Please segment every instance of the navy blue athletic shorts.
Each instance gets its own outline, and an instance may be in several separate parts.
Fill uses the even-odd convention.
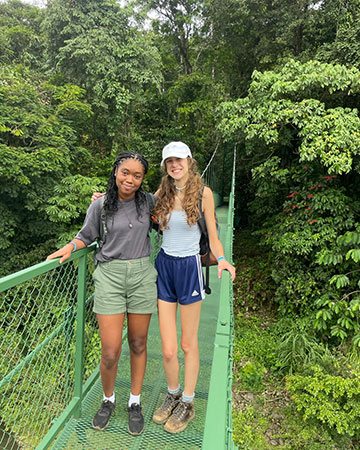
[[[202,269],[200,256],[196,255],[184,257],[177,257],[168,255],[161,249],[155,261],[155,267],[158,273],[157,281],[158,297],[161,300],[173,303],[179,302],[182,305],[190,304],[204,299],[205,295]]]

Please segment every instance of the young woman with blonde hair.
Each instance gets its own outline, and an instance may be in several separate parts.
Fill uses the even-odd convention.
[[[158,307],[159,321],[162,344],[163,364],[168,386],[168,392],[163,403],[155,412],[153,416],[154,423],[164,424],[164,429],[171,433],[182,432],[196,415],[193,402],[199,369],[198,331],[202,301],[205,297],[203,277],[199,252],[200,230],[198,225],[200,197],[209,237],[210,247],[218,262],[218,275],[220,279],[223,270],[228,270],[234,281],[235,269],[225,258],[222,244],[219,240],[216,229],[214,199],[211,189],[204,185],[197,170],[195,161],[188,146],[182,142],[171,142],[163,148],[161,165],[165,172],[158,190],[155,194],[157,200],[154,211],[154,216],[159,223],[163,233],[162,246],[155,263],[158,274],[157,284],[158,292]],[[176,321],[178,303],[180,308],[181,328],[181,347],[184,354],[185,367],[184,388],[182,393],[179,382],[179,369]]]

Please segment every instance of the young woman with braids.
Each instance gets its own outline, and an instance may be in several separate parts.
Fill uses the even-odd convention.
[[[155,265],[158,273],[157,283],[158,291],[158,309],[160,330],[162,342],[163,364],[168,385],[168,392],[163,403],[154,413],[153,420],[159,424],[165,424],[164,429],[172,434],[183,431],[195,415],[193,402],[199,369],[198,331],[202,301],[204,297],[204,285],[199,250],[200,231],[197,221],[199,217],[199,201],[202,196],[202,207],[209,236],[210,247],[218,262],[218,275],[220,279],[223,270],[228,270],[234,281],[236,269],[225,259],[222,245],[218,238],[216,227],[213,195],[211,189],[203,185],[189,147],[181,142],[172,142],[163,148],[161,165],[165,172],[158,190],[155,194],[157,201],[153,214],[159,223],[163,233],[162,247],[157,257]],[[179,370],[176,319],[178,304],[180,309],[181,327],[181,347],[184,354],[185,365],[184,388],[181,393],[179,381]]]
[[[148,234],[150,215],[149,207],[142,186],[143,179],[148,169],[148,163],[142,155],[134,152],[125,152],[118,155],[114,163],[109,179],[104,205],[106,215],[107,235],[106,240],[96,255],[97,263],[94,273],[95,292],[93,309],[97,316],[100,331],[101,351],[100,373],[104,393],[102,405],[93,419],[93,427],[102,430],[106,428],[115,406],[115,396],[114,389],[118,363],[121,352],[124,319],[127,314],[128,338],[130,353],[131,377],[131,390],[128,404],[129,422],[128,431],[135,436],[143,431],[144,423],[140,401],[140,397],[145,371],[147,337],[151,314],[157,311],[156,271],[150,262],[149,257],[151,248]],[[47,259],[61,257],[60,263],[69,258],[72,252],[86,247],[99,237],[102,200],[98,199],[90,205],[82,228],[73,240],[61,249],[50,255]]]

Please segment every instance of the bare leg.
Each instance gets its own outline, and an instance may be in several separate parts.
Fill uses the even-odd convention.
[[[158,301],[159,323],[162,342],[163,363],[165,374],[167,379],[168,385],[171,390],[177,390],[179,383],[179,364],[177,354],[178,349],[177,338],[176,321],[177,303],[172,303],[160,300]]]
[[[109,397],[113,394],[119,358],[121,353],[122,345],[122,334],[125,314],[105,315],[97,314],[97,318],[99,326],[101,342],[101,351],[100,372],[104,394]]]
[[[128,340],[130,351],[131,377],[131,391],[133,395],[139,395],[141,392],[146,367],[147,357],[147,338],[149,325],[151,317],[151,314],[136,314],[128,313]]]
[[[199,360],[198,333],[202,300],[188,305],[180,305],[181,321],[182,334],[181,341],[181,346],[184,353],[185,366],[185,370],[184,395],[191,396],[194,394],[198,376],[200,363]]]

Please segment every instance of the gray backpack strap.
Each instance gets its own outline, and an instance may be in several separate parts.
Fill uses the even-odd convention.
[[[96,267],[98,263],[96,256],[101,249],[104,244],[106,240],[107,234],[106,215],[104,207],[105,195],[100,198],[100,201],[101,204],[100,213],[99,235],[96,240],[97,242],[97,246],[93,255],[93,258],[95,266]]]
[[[149,228],[148,233],[150,233],[153,229],[157,232],[160,232],[159,225],[156,221],[154,221],[152,216],[152,212],[155,206],[156,201],[154,196],[147,192],[143,192],[145,193],[146,201],[149,211],[150,215],[149,216]]]
[[[100,198],[101,203],[100,218],[100,226],[98,244],[100,250],[106,241],[107,233],[108,232],[106,222],[106,215],[104,206],[105,196],[105,195]]]

